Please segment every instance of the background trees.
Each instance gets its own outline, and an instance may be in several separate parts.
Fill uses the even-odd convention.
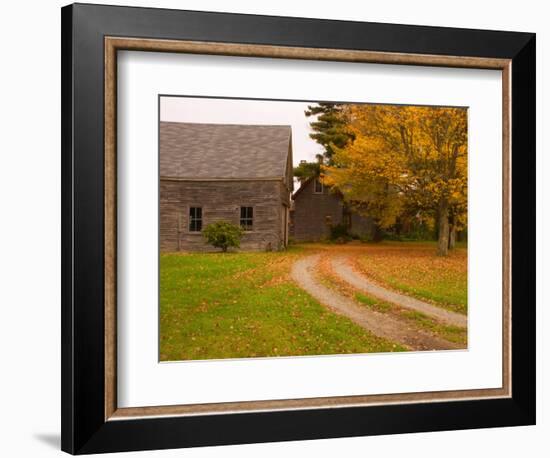
[[[301,182],[313,177],[319,177],[321,172],[320,164],[332,164],[332,157],[336,149],[345,147],[349,142],[353,140],[353,134],[348,128],[347,109],[347,105],[341,104],[321,102],[317,104],[308,106],[308,110],[305,111],[305,116],[316,118],[310,124],[312,131],[310,137],[318,143],[323,146],[324,150],[322,154],[318,154],[315,162],[310,162],[302,161],[298,166],[294,168],[294,176]]]
[[[313,162],[301,161],[298,166],[294,167],[293,171],[294,175],[301,183],[312,177],[319,177],[321,172],[320,168],[323,157],[321,154],[317,156],[318,162]]]
[[[342,148],[331,142],[330,162],[322,168],[323,181],[341,192],[345,200],[357,210],[374,218],[380,227],[387,228],[395,224],[400,219],[412,219],[436,222],[438,229],[438,253],[444,256],[453,245],[456,231],[466,227],[467,221],[467,110],[460,108],[377,105],[348,105],[345,109],[344,123],[338,126],[348,131],[348,140]]]
[[[321,102],[314,105],[308,106],[308,110],[305,113],[306,117],[316,117],[316,120],[309,123],[313,131],[310,137],[324,147],[324,163],[331,165],[333,155],[337,149],[345,147],[354,137],[354,133],[348,129],[347,105],[334,103]]]

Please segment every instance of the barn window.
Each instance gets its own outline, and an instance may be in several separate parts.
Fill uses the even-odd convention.
[[[318,194],[322,194],[323,192],[323,185],[319,179],[317,177],[314,182],[314,193]]]
[[[189,232],[200,232],[202,229],[202,207],[189,207]]]
[[[241,207],[240,210],[240,226],[246,231],[251,231],[253,227],[253,207]]]

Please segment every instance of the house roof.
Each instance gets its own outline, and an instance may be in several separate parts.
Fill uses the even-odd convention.
[[[286,178],[288,163],[292,164],[291,149],[291,126],[186,123],[170,122],[160,122],[160,176],[167,178],[190,179],[239,179]]]
[[[308,185],[313,179],[315,177],[308,177],[300,183],[300,187],[294,193],[291,197],[292,200],[296,200],[295,199]]]
[[[292,200],[295,200],[309,185],[314,179],[319,177],[309,177],[300,183],[300,187],[296,190],[291,197]],[[325,184],[322,185],[326,188],[330,188],[330,186]]]

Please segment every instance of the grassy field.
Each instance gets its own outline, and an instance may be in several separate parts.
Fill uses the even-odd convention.
[[[375,336],[346,318],[333,314],[293,283],[288,276],[291,264],[298,256],[312,252],[310,247],[295,247],[283,253],[165,254],[161,256],[160,299],[160,361],[202,359],[357,353],[399,351],[404,349],[397,344]]]
[[[435,243],[399,242],[385,242],[380,244],[368,244],[362,249],[362,253],[357,256],[357,267],[374,280],[410,295],[427,300],[454,311],[461,313],[467,313],[467,248],[463,246],[458,247],[450,252],[448,257],[439,257],[435,255]]]
[[[436,257],[435,245],[430,243],[385,242],[380,244],[352,244],[344,245],[306,244],[292,247],[285,252],[257,253],[220,253],[194,254],[178,253],[161,255],[160,300],[160,361],[333,354],[383,352],[405,350],[399,344],[377,337],[345,317],[334,314],[296,285],[289,276],[292,263],[301,256],[317,253],[339,253],[343,250],[352,255],[358,269],[381,284],[430,301],[441,306],[463,313],[467,311],[467,250],[463,247],[457,249],[447,258]],[[363,306],[396,316],[414,327],[428,331],[452,342],[465,343],[467,336],[466,330],[442,325],[419,313],[405,310],[350,289],[340,284],[334,286]]]

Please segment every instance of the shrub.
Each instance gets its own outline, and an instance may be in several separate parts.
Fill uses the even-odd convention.
[[[338,224],[330,227],[330,233],[329,237],[331,241],[334,241],[340,243],[344,243],[352,239],[350,235],[349,235],[347,226],[344,224]]]
[[[203,229],[202,233],[207,242],[217,248],[221,248],[223,252],[227,252],[228,248],[233,247],[238,248],[240,245],[240,240],[244,232],[242,228],[240,227],[225,221],[217,221],[219,222],[212,223],[208,225]]]
[[[375,241],[373,234],[369,232],[362,234],[359,239],[362,243],[371,243]]]

